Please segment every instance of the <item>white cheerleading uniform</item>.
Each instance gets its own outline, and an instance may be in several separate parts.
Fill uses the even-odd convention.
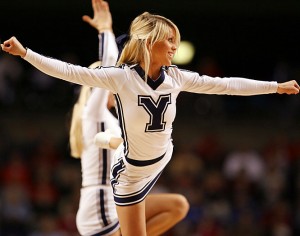
[[[82,129],[84,146],[81,158],[82,184],[79,207],[76,218],[76,225],[81,235],[110,235],[119,229],[119,224],[114,202],[112,189],[110,183],[110,172],[113,159],[114,151],[105,149],[98,148],[93,142],[94,136],[99,132],[109,129],[118,135],[121,135],[121,133],[118,121],[107,108],[108,97],[109,91],[101,88],[93,88],[90,96],[83,110],[82,119]],[[115,41],[115,36],[109,31],[99,34],[99,57],[103,66],[115,65],[117,59],[118,51]]]
[[[118,148],[115,155],[116,159],[112,172],[111,182],[114,190],[114,199],[117,205],[128,205],[137,203],[143,200],[151,189],[171,157],[173,147],[171,135],[172,127],[176,112],[176,100],[179,93],[183,91],[196,93],[211,94],[241,95],[243,96],[276,93],[278,87],[277,82],[267,82],[235,77],[221,78],[217,77],[201,76],[197,73],[180,69],[175,66],[163,67],[159,78],[155,81],[150,79],[144,80],[144,72],[139,65],[123,65],[119,67],[101,68],[97,70],[92,70],[80,66],[72,65],[57,60],[42,56],[28,49],[24,59],[45,73],[58,78],[75,83],[88,85],[94,87],[100,87],[111,90],[115,94],[120,124],[124,141],[123,145]]]

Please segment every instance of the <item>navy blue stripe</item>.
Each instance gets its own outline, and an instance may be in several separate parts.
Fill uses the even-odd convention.
[[[107,165],[108,161],[108,150],[106,149],[102,149],[102,183],[103,185],[107,184],[107,175],[108,169]],[[105,126],[104,122],[101,122],[101,131],[104,132],[105,130]]]
[[[111,185],[114,189],[115,184],[119,183],[118,182],[119,173],[123,171],[124,171],[125,167],[122,159],[120,159],[112,168],[112,176],[113,178],[111,180]]]
[[[112,176],[115,177],[117,176],[122,169],[124,169],[124,165],[123,160],[121,160],[113,166],[112,171]]]
[[[105,203],[104,198],[105,200],[104,194],[104,190],[102,189],[100,189],[100,205],[101,217],[104,224],[106,227],[108,224],[108,223],[105,212]]]
[[[127,138],[125,124],[123,110],[121,100],[118,94],[115,94],[116,103],[117,107],[117,109],[116,109],[118,114],[120,127],[121,129],[121,136],[123,139],[124,150],[124,154],[127,155],[128,153],[128,140]]]
[[[107,235],[114,231],[119,225],[119,222],[116,223],[107,229],[104,230],[98,233],[91,235],[92,236],[102,236]]]
[[[102,63],[103,59],[103,58],[104,52],[103,54],[104,50],[104,35],[106,34],[102,33],[100,35],[101,39],[99,47],[99,59]]]
[[[136,204],[140,202],[145,199],[145,198],[156,182],[160,176],[162,172],[160,172],[152,181],[147,184],[143,190],[132,194],[126,194],[131,196],[126,197],[126,195],[118,195],[122,197],[118,197],[117,194],[114,194],[114,199],[116,204],[120,206],[125,205],[127,206],[130,205]],[[136,194],[133,196],[131,195]]]
[[[156,163],[162,159],[163,159],[163,158],[165,154],[163,154],[163,155],[157,158],[149,160],[136,160],[129,158],[126,156],[125,158],[128,163],[135,166],[146,166],[151,165]]]

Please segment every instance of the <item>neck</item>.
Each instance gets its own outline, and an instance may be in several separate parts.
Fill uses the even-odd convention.
[[[148,76],[153,80],[155,81],[156,80],[159,78],[161,71],[161,66],[155,65],[151,64],[148,72]],[[144,63],[141,63],[140,65],[143,70],[145,71],[145,67]]]

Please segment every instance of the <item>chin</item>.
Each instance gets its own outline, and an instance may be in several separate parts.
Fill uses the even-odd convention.
[[[169,66],[173,64],[172,63],[171,61],[167,61],[169,62],[165,63],[165,66]]]

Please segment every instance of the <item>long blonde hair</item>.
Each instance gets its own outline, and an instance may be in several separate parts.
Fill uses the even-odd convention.
[[[75,158],[80,158],[82,153],[83,147],[82,123],[82,115],[84,107],[91,94],[91,88],[87,86],[81,86],[80,93],[77,102],[74,104],[72,113],[71,124],[70,128],[69,135],[70,148],[71,156]],[[97,61],[89,66],[89,68],[95,68],[101,65],[101,61]]]
[[[118,61],[117,65],[126,64],[139,64],[143,61],[145,68],[145,78],[147,78],[150,66],[150,62],[151,48],[155,42],[163,40],[167,38],[171,29],[175,30],[175,41],[178,47],[180,40],[180,33],[176,25],[170,20],[162,16],[158,15],[151,14],[145,11],[144,13],[136,17],[132,22],[130,27],[129,38],[128,42],[126,43]]]

